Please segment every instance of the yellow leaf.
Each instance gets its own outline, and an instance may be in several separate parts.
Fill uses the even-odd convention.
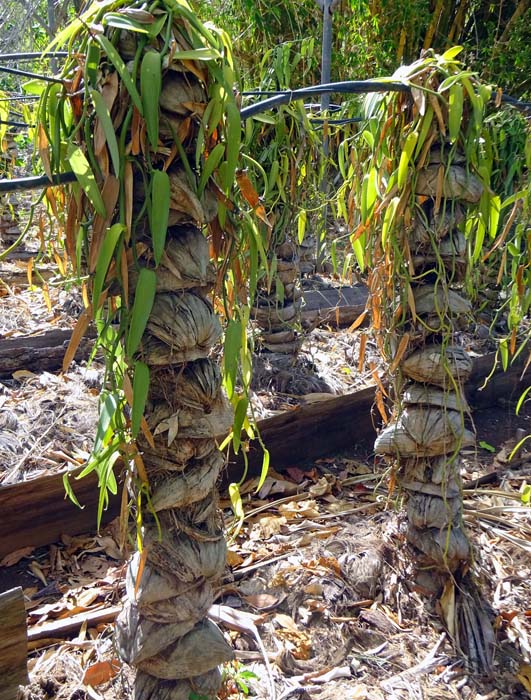
[[[520,683],[523,685],[527,692],[531,693],[531,665],[526,663],[522,663],[517,674],[517,677]]]
[[[90,306],[82,312],[77,321],[63,359],[62,371],[66,372],[75,355],[81,341],[81,340],[85,334],[92,317],[92,307]]]

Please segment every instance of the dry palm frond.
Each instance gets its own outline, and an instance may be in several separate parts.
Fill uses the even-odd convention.
[[[184,168],[179,167],[167,173],[170,179],[170,215],[169,224],[170,226],[187,221],[191,222],[208,223],[217,215],[217,201],[208,189],[200,201],[188,181]]]
[[[208,97],[204,88],[192,74],[172,71],[165,76],[160,96],[159,103],[162,108],[170,112],[180,115],[186,115],[195,112],[194,104],[207,103]]]
[[[412,544],[433,562],[437,562],[442,568],[455,569],[462,562],[468,559],[470,552],[470,545],[466,536],[460,527],[451,526],[443,529],[435,528],[419,529],[410,524],[407,531],[407,539]]]
[[[199,462],[192,462],[187,465],[186,471],[177,473],[171,473],[165,476],[153,479],[153,487],[151,503],[155,511],[184,508],[211,494],[217,480],[218,474],[224,463],[224,459],[220,452],[215,451]]]
[[[422,244],[432,246],[433,240],[440,241],[452,232],[465,218],[465,209],[458,202],[452,201],[446,201],[436,216],[432,210],[428,216],[424,215],[418,215],[415,219],[415,224],[412,233],[412,241],[413,245],[420,245]]]
[[[414,289],[415,308],[417,314],[430,316],[441,316],[445,315],[452,316],[461,315],[470,313],[472,306],[470,300],[465,298],[453,290],[445,288],[441,285],[422,285]]]
[[[449,199],[457,199],[469,203],[478,203],[484,188],[479,179],[470,173],[464,168],[458,165],[452,165],[444,170],[444,174],[442,190],[442,197]],[[438,182],[440,181],[439,168],[444,167],[441,165],[433,165],[419,171],[416,183],[416,194],[435,198],[438,194]]]
[[[151,397],[155,400],[164,400],[172,409],[184,406],[197,410],[202,410],[208,413],[213,403],[217,400],[221,386],[221,374],[219,368],[212,360],[206,358],[187,363],[184,367],[166,367],[152,370],[152,380]]]
[[[458,411],[468,411],[469,407],[463,394],[450,391],[446,391],[441,388],[418,383],[414,383],[407,385],[402,396],[402,403],[412,405],[416,404],[438,406],[442,408]]]
[[[197,287],[208,288],[214,284],[215,276],[213,265],[209,262],[209,252],[208,243],[205,237],[195,226],[183,226],[168,231],[167,243],[157,270],[156,292],[166,292]],[[134,288],[138,280],[138,272],[135,268],[129,271],[129,287]],[[139,260],[148,262],[151,256],[147,250],[148,256]]]
[[[464,428],[462,416],[458,411],[444,410],[435,406],[407,406],[395,422],[388,424],[375,440],[375,452],[379,454],[399,455],[404,457],[427,456],[434,456],[453,452],[463,446],[474,445],[475,437],[471,432]]]
[[[442,387],[453,386],[466,382],[472,371],[472,360],[465,350],[457,346],[444,346],[437,344],[431,344],[415,352],[402,362],[400,367],[404,374],[415,381],[434,384]]]
[[[215,697],[221,685],[221,675],[218,669],[217,668],[206,673],[195,676],[189,681],[182,680],[177,682],[171,681],[163,681],[148,674],[140,671],[136,674],[135,689],[135,700],[151,700],[155,697],[159,700],[188,700],[195,695],[199,697]]]
[[[217,626],[208,620],[199,624],[190,632],[176,641],[159,654],[139,663],[139,669],[157,678],[170,679],[184,679],[196,676],[212,668],[213,663],[217,665],[228,662],[234,658],[234,653]]]
[[[428,528],[444,528],[450,525],[457,525],[461,516],[461,506],[459,494],[453,498],[428,495],[423,493],[411,493],[407,505],[408,520],[413,526],[421,529]]]
[[[184,294],[160,294],[156,297],[147,326],[143,348],[149,364],[158,365],[166,365],[180,363],[205,357],[221,335],[221,326],[208,301],[197,295],[185,292]]]
[[[203,614],[176,622],[167,619],[157,620],[149,620],[146,615],[145,607],[141,610],[127,601],[116,621],[115,630],[115,642],[120,655],[128,664],[136,664],[158,654],[174,642],[178,638],[190,632],[208,610],[208,606]]]

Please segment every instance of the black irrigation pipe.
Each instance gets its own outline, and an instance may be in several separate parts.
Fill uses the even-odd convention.
[[[341,119],[330,119],[309,117],[309,120],[312,125],[314,124],[318,127],[324,126],[322,125],[326,124],[339,125],[345,125],[353,123],[359,123],[365,121],[365,118],[361,117],[357,117]]]
[[[47,187],[55,185],[60,185],[75,182],[76,178],[74,172],[67,172],[59,174],[53,175],[51,180],[47,175],[12,179],[13,180],[0,180],[0,193],[12,192],[16,191],[37,189],[43,187]]]
[[[28,128],[32,127],[32,129],[34,125],[30,125],[24,122],[21,122],[9,120],[1,120],[0,118],[0,124],[11,126],[24,128]]]
[[[5,66],[0,66],[0,72],[3,72],[29,78],[41,80],[46,82],[57,83],[63,83],[62,79],[35,73]]]
[[[373,92],[387,92],[391,91],[410,92],[410,87],[406,84],[401,82],[367,81],[348,81],[319,85],[288,91],[280,91],[273,96],[256,104],[243,108],[240,112],[242,120],[244,120],[282,104],[288,104],[293,101],[307,96],[325,93],[363,94]],[[52,176],[52,181],[46,176],[19,178],[12,180],[0,180],[0,193],[34,189],[45,186],[64,184],[74,182],[76,178],[73,172],[66,172]],[[531,111],[531,103],[523,102],[515,98],[501,94],[501,101],[525,111]],[[499,94],[493,90],[492,99],[500,99]],[[55,79],[51,79],[55,82],[62,82]],[[0,66],[0,71],[4,69]],[[344,120],[336,120],[340,122]]]
[[[391,91],[410,92],[409,86],[401,82],[388,82],[369,80],[363,81],[346,81],[319,85],[287,91],[280,91],[271,97],[248,107],[244,107],[241,111],[241,118],[244,120],[262,112],[284,104],[288,104],[292,101],[315,95],[336,93],[353,94],[362,94],[372,92],[386,92]]]
[[[65,51],[60,51],[56,52],[43,53],[37,52],[30,52],[16,53],[0,54],[0,62],[5,61],[22,61],[43,60],[55,58],[67,58],[69,54]]]
[[[300,89],[279,91],[271,91],[247,93],[257,95],[272,95],[267,99],[242,109],[241,114],[242,119],[248,118],[267,110],[283,104],[288,104],[296,99],[300,99],[308,95],[317,95],[323,93],[363,94],[370,92],[387,92],[393,91],[410,92],[411,88],[406,83],[377,81],[365,80],[367,81],[348,81],[319,85]],[[498,100],[525,112],[531,112],[531,102],[524,102],[518,99],[502,93],[501,97],[497,91],[492,91],[490,98],[494,101]]]

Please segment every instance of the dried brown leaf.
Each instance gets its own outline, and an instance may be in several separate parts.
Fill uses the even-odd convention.
[[[100,661],[93,664],[86,669],[82,679],[82,683],[87,686],[97,686],[112,680],[119,672],[121,667],[121,663],[118,658],[114,658],[109,661]]]

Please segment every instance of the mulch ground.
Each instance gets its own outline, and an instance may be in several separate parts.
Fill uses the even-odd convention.
[[[474,672],[456,651],[440,621],[437,602],[426,601],[415,589],[397,496],[388,492],[384,469],[368,455],[351,453],[320,460],[309,470],[290,469],[282,475],[271,471],[259,493],[250,482],[244,490],[245,519],[238,533],[229,502],[221,500],[230,542],[226,574],[211,614],[231,640],[237,660],[225,669],[221,700],[250,696],[267,699],[309,698],[313,700],[407,698],[466,698],[477,700],[531,697],[531,536],[528,483],[531,455],[523,451],[513,463],[506,462],[518,429],[529,428],[529,413],[517,419],[507,405],[477,416],[478,440],[486,447],[466,456],[465,482],[497,474],[497,482],[465,490],[466,518],[475,551],[473,576],[497,636],[491,674]],[[30,685],[20,695],[27,700],[100,698],[122,700],[131,697],[132,672],[116,659],[112,641],[112,620],[124,594],[124,566],[116,522],[102,533],[68,538],[48,547],[16,552],[1,561],[0,584],[3,589],[22,584],[28,612]]]

